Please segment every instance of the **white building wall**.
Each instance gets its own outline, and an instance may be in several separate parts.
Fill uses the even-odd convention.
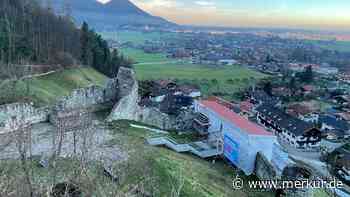
[[[239,147],[237,151],[238,158],[236,163],[234,164],[248,175],[252,174],[254,172],[256,155],[260,151],[264,156],[270,160],[272,159],[273,144],[277,143],[276,136],[272,135],[271,136],[253,135],[248,135],[248,133],[232,124],[231,122],[221,118],[214,112],[202,105],[197,101],[195,101],[195,110],[208,116],[211,125],[209,129],[209,133],[213,133],[217,132],[221,130],[223,136],[227,136],[235,142]]]

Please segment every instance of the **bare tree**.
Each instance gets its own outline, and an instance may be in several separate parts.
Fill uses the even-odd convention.
[[[24,117],[19,118],[13,117],[13,125],[18,125],[18,129],[13,132],[13,138],[15,141],[16,147],[19,154],[20,158],[21,167],[24,173],[24,177],[27,189],[27,195],[31,197],[35,196],[34,195],[34,191],[32,182],[33,176],[33,171],[31,159],[32,157],[32,152],[31,147],[32,149],[31,143],[32,145],[31,136],[31,128],[30,124],[24,121]],[[30,158],[30,160],[27,159]]]

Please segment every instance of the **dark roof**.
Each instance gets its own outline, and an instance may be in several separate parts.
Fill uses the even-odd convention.
[[[193,98],[188,96],[178,95],[166,95],[166,96],[160,105],[160,111],[164,113],[171,114],[178,114],[180,111],[182,107],[188,107],[192,105],[193,103]]]
[[[345,131],[343,130],[334,129],[336,130],[326,131],[322,132],[327,135],[333,134],[334,135],[338,137],[339,138],[343,138],[347,135],[349,134]]]
[[[267,117],[271,118],[279,127],[288,131],[298,136],[303,135],[305,132],[310,130],[314,128],[313,125],[301,120],[294,117],[273,106],[265,104],[262,105],[256,108],[256,112],[257,111]]]
[[[253,91],[249,93],[251,97],[266,104],[276,105],[278,103],[278,99],[274,97],[272,97],[266,93],[267,92],[260,90],[256,90],[258,91]]]
[[[342,130],[346,131],[350,129],[350,125],[346,121],[337,119],[335,116],[329,115],[321,115],[319,118],[319,122],[322,123],[326,124],[335,128],[336,129]]]

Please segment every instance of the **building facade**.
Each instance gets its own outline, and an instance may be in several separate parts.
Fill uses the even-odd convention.
[[[195,101],[195,111],[208,117],[210,123],[208,128],[209,138],[220,136],[223,143],[223,151],[224,157],[248,175],[253,173],[255,166],[255,161],[258,151],[270,160],[272,157],[273,146],[276,141],[276,137],[272,133],[267,131],[263,128],[239,115],[229,108],[226,102],[221,104],[219,100],[203,100],[201,101]]]
[[[272,131],[278,138],[279,142],[283,145],[287,145],[294,148],[298,149],[307,150],[315,150],[319,148],[321,140],[321,132],[311,124],[303,121],[292,116],[286,113],[279,109],[269,105],[262,105],[256,108],[257,116],[257,121],[267,129]]]

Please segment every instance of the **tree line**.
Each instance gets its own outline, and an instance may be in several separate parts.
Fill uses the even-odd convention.
[[[2,72],[5,64],[9,69],[9,65],[40,64],[68,67],[78,64],[88,65],[93,67],[107,76],[114,77],[118,70],[119,66],[126,66],[130,64],[128,60],[119,54],[117,50],[110,51],[107,42],[99,35],[89,28],[85,22],[81,28],[77,28],[70,16],[69,10],[60,15],[55,14],[49,3],[45,7],[41,4],[33,0],[0,0],[0,66],[3,65]]]

